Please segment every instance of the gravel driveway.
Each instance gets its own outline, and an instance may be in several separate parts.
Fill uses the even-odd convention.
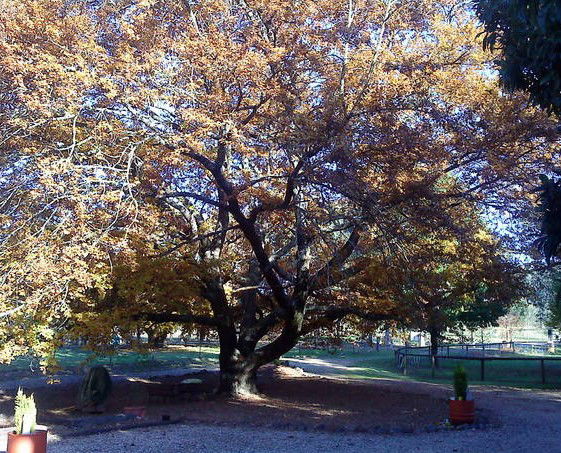
[[[123,453],[170,453],[183,452],[258,453],[295,452],[310,453],[343,452],[347,453],[434,452],[461,452],[465,453],[488,452],[497,453],[502,452],[517,453],[532,452],[561,452],[559,421],[559,413],[550,419],[550,426],[544,426],[539,423],[506,427],[497,430],[409,435],[372,436],[359,434],[349,435],[253,430],[234,428],[180,425],[157,428],[119,432],[65,440],[61,442],[53,442],[49,447],[49,453],[98,453],[102,452]]]

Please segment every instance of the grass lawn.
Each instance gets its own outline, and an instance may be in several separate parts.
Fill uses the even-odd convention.
[[[545,367],[546,385],[541,385],[541,366],[540,361],[485,361],[485,380],[481,382],[481,365],[479,360],[463,360],[457,359],[441,360],[433,378],[429,363],[417,367],[409,366],[406,375],[395,368],[394,352],[385,350],[377,352],[354,352],[344,351],[333,354],[320,350],[301,350],[295,349],[284,357],[303,358],[308,357],[328,360],[332,358],[353,360],[353,366],[346,369],[333,369],[331,373],[340,377],[359,379],[376,379],[383,378],[429,382],[446,383],[451,383],[454,367],[458,364],[463,365],[467,372],[471,384],[480,385],[508,386],[526,388],[561,389],[561,361],[545,361]],[[518,357],[529,357],[527,354]]]
[[[194,365],[209,366],[218,364],[218,347],[170,346],[161,350],[154,350],[146,353],[142,353],[129,350],[118,350],[114,355],[95,355],[90,351],[76,347],[62,348],[56,353],[61,374],[70,374],[75,373],[85,365],[103,365],[109,368],[113,373],[126,372],[138,372],[162,369],[187,368]],[[9,364],[0,365],[0,375],[14,377],[34,375],[40,375],[38,360],[26,357],[21,357]]]

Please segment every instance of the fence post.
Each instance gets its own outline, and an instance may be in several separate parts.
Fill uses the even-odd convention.
[[[483,358],[480,359],[481,363],[481,381],[484,381],[485,379],[485,369],[484,365],[485,359]]]
[[[541,374],[542,384],[544,384],[546,383],[545,374],[545,366],[544,359],[541,359]]]
[[[407,347],[405,348],[404,361],[403,375],[407,375],[407,364],[408,360]]]
[[[450,346],[447,346],[447,356],[450,357]]]

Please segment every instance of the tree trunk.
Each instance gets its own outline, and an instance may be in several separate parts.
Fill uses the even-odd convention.
[[[246,344],[243,353],[240,350],[240,342],[236,335],[235,329],[220,327],[218,331],[220,343],[220,352],[219,356],[220,374],[219,385],[217,391],[218,393],[236,397],[237,396],[256,394],[258,393],[256,382],[256,373],[259,366],[255,358],[254,352],[255,344],[252,348]]]
[[[154,349],[163,349],[165,346],[165,341],[167,338],[167,333],[157,333],[151,330],[148,330],[147,333],[148,338],[147,342],[149,346],[150,347]]]
[[[248,395],[258,393],[256,381],[257,370],[262,366],[270,363],[277,359],[290,350],[295,346],[300,335],[303,317],[302,313],[296,312],[291,320],[287,320],[281,334],[273,341],[257,350],[255,348],[256,342],[239,342],[234,335],[220,335],[220,381],[218,392],[234,396]],[[238,346],[243,343],[243,354]]]
[[[256,377],[257,373],[257,369],[255,366],[243,361],[239,361],[226,368],[221,368],[220,373],[220,380],[219,382],[218,393],[233,396],[245,396],[258,394],[257,381]]]
[[[438,366],[438,362],[436,358],[438,354],[439,342],[440,332],[437,330],[439,329],[431,328],[429,332],[430,334],[430,351],[431,355],[434,359],[435,366]]]

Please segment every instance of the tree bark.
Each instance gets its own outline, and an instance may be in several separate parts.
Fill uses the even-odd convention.
[[[238,347],[238,341],[235,337],[220,337],[220,380],[218,392],[232,396],[241,396],[259,393],[256,378],[258,369],[262,366],[270,363],[279,358],[295,346],[301,334],[303,313],[296,311],[291,319],[286,320],[282,331],[276,339],[259,349],[255,349],[256,340],[250,353],[247,349],[253,341],[244,341],[240,342],[244,347],[243,354]]]
[[[257,381],[256,377],[258,368],[252,360],[239,358],[233,360],[225,366],[221,366],[218,393],[236,397],[241,396],[254,395],[258,393]]]

